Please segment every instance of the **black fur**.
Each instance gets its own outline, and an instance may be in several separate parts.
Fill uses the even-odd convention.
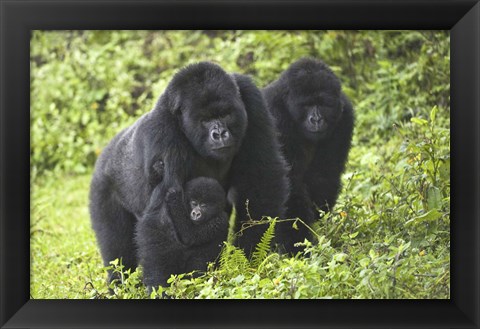
[[[151,211],[150,207],[157,204],[157,199],[163,201],[169,188],[182,192],[186,182],[196,177],[204,176],[216,179],[228,194],[237,210],[237,229],[247,218],[245,203],[249,199],[249,211],[254,219],[260,219],[263,215],[283,217],[288,193],[287,165],[281,153],[275,130],[274,119],[266,109],[261,93],[248,76],[230,75],[217,65],[205,62],[188,66],[177,73],[159,99],[153,110],[139,118],[135,123],[118,134],[105,148],[97,161],[91,184],[90,199],[90,214],[105,265],[115,258],[122,258],[126,268],[135,268],[138,264],[134,235],[136,223]],[[264,229],[246,230],[238,242],[249,253],[258,241]],[[154,196],[151,191],[158,188]]]
[[[335,205],[341,186],[341,175],[344,170],[350,147],[354,124],[354,115],[352,105],[341,89],[340,81],[327,65],[321,61],[313,59],[302,59],[292,64],[276,81],[264,88],[263,93],[269,110],[275,118],[284,154],[291,168],[289,176],[291,187],[290,197],[287,203],[287,218],[299,218],[311,225],[318,215],[317,207],[325,211],[330,209]],[[298,231],[292,229],[290,224],[277,225],[277,239],[289,253],[297,251],[292,244],[307,238],[311,238],[310,233],[304,226],[298,224]]]
[[[167,191],[165,202],[160,198],[161,188],[157,187],[153,191],[149,210],[137,225],[136,234],[136,241],[139,248],[139,262],[144,270],[144,284],[150,287],[161,285],[165,286],[171,274],[187,273],[196,270],[205,272],[207,263],[215,261],[221,249],[222,242],[226,240],[228,229],[228,217],[225,211],[226,197],[224,190],[215,179],[200,177],[188,182],[185,188],[185,201],[181,192],[173,189]],[[192,220],[191,215],[193,208],[190,204],[194,203],[202,206],[202,213],[201,220]]]

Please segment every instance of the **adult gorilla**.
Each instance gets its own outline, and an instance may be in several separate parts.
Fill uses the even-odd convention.
[[[90,214],[105,265],[115,258],[121,258],[126,268],[134,268],[138,265],[137,246],[134,241],[135,227],[149,211],[148,207],[163,202],[167,191],[172,189],[182,191],[185,183],[193,178],[201,176],[214,178],[220,183],[237,209],[237,230],[242,221],[248,220],[245,204],[249,199],[248,210],[253,219],[259,219],[263,216],[283,217],[288,191],[287,167],[276,138],[273,117],[266,109],[261,93],[248,77],[236,74],[230,75],[217,65],[205,61],[182,69],[174,76],[152,111],[142,116],[131,126],[116,135],[106,147],[97,161],[91,184],[90,197]],[[258,226],[244,231],[237,243],[249,253],[258,241],[264,228]],[[159,185],[158,200],[150,200],[153,189]]]
[[[275,81],[263,89],[263,93],[269,109],[275,118],[284,154],[291,168],[289,175],[291,188],[286,214],[288,218],[300,218],[310,226],[318,215],[317,208],[327,211],[335,205],[341,186],[341,175],[344,170],[350,148],[354,124],[354,113],[351,103],[342,91],[340,81],[329,67],[320,60],[305,58],[294,63]],[[299,250],[292,245],[307,238],[311,238],[310,233],[305,227],[300,225],[298,230],[292,230],[290,225],[283,223],[277,227],[276,236],[287,251],[294,252]]]

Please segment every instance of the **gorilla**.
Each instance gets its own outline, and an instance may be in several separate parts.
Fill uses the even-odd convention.
[[[103,150],[96,162],[90,188],[89,203],[91,221],[105,266],[117,258],[121,258],[126,269],[135,268],[139,263],[137,251],[146,259],[154,259],[156,254],[149,255],[154,249],[141,250],[142,246],[137,243],[147,238],[148,231],[140,230],[134,239],[137,224],[150,212],[153,205],[162,206],[168,191],[172,189],[182,194],[186,182],[200,176],[214,178],[227,193],[229,202],[237,209],[236,230],[251,217],[258,220],[264,216],[283,217],[289,189],[287,164],[281,152],[273,117],[267,110],[261,93],[249,77],[238,74],[228,74],[218,65],[205,61],[185,67],[176,73],[152,110],[115,136]],[[236,243],[249,254],[266,228],[256,224],[237,239]],[[245,206],[248,200],[248,212]]]
[[[354,115],[352,105],[341,89],[340,81],[328,66],[320,60],[305,58],[294,63],[276,80],[262,90],[268,108],[275,118],[284,156],[291,167],[289,174],[291,189],[287,205],[286,218],[300,218],[310,226],[318,215],[317,209],[328,211],[335,205],[341,186],[341,175],[344,170],[350,147],[354,124]],[[290,225],[283,223],[277,226],[276,238],[284,245],[287,252],[299,251],[292,244],[310,237],[310,232],[303,225],[298,225],[299,230],[293,230]]]
[[[161,189],[158,185],[153,192],[148,211],[137,225],[135,239],[139,248],[138,257],[144,271],[143,283],[149,287],[165,286],[170,275],[190,272],[194,270],[205,271],[208,263],[216,260],[221,248],[222,242],[226,240],[228,231],[228,217],[225,211],[226,203],[225,191],[215,179],[203,177],[197,177],[188,182],[185,187],[185,201],[181,192],[172,188],[167,192],[164,203],[160,197]]]

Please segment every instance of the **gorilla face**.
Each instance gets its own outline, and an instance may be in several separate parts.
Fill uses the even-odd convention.
[[[177,74],[171,84],[171,90],[176,90],[173,96],[172,113],[177,115],[180,128],[184,133],[195,150],[203,157],[221,161],[231,160],[240,147],[247,125],[247,116],[244,104],[241,99],[238,87],[233,78],[217,66],[200,63],[191,69],[196,71],[187,77],[182,76],[182,73]]]
[[[308,97],[304,95],[303,97],[293,96],[294,102],[290,102],[289,111],[297,124],[297,126],[303,136],[307,139],[313,141],[318,141],[327,138],[334,129],[341,116],[343,107],[339,98],[334,91],[329,91],[328,93],[322,92],[319,97]]]
[[[198,223],[209,219],[213,217],[216,213],[211,205],[203,203],[199,203],[201,202],[197,200],[191,200],[190,203],[190,218],[194,223]]]
[[[293,64],[285,73],[285,78],[289,87],[288,92],[287,101],[288,111],[295,121],[302,135],[309,140],[314,141],[319,141],[329,136],[342,116],[343,108],[341,101],[341,86],[339,80],[334,74],[325,64],[306,60]]]
[[[217,102],[216,104],[211,104],[207,107],[190,107],[185,111],[182,112],[181,125],[188,139],[198,153],[204,157],[222,161],[223,160],[230,160],[237,152],[243,138],[246,127],[246,112],[241,102],[238,98],[234,98],[228,101]]]
[[[188,203],[187,206],[189,209],[190,219],[196,224],[203,223],[219,216],[223,212],[226,205],[226,199],[224,190],[217,181],[211,178],[203,177],[197,177],[186,184],[186,194]]]

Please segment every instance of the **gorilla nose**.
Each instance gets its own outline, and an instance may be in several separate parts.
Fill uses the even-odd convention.
[[[191,216],[192,220],[197,221],[201,218],[201,212],[195,209],[193,211],[192,209]]]
[[[229,139],[229,132],[227,129],[219,128],[213,128],[211,132],[211,137],[213,141],[218,142],[222,141],[225,142]]]
[[[324,120],[322,116],[315,114],[309,116],[309,122],[313,125],[320,125],[323,121]]]

